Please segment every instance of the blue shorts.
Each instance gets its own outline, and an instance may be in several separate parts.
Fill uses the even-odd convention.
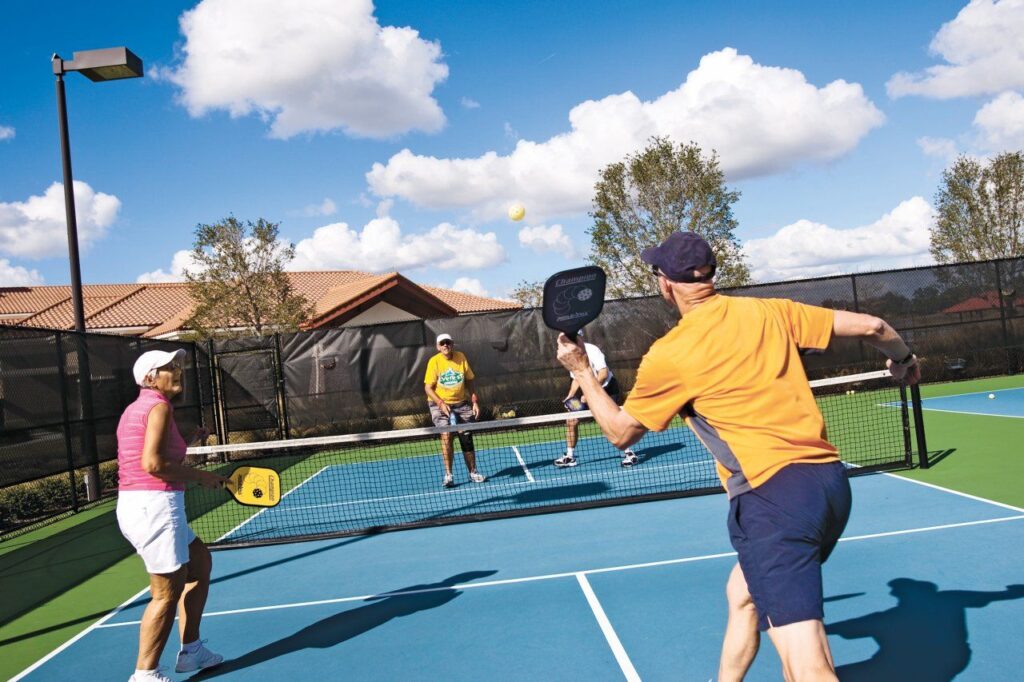
[[[758,615],[759,630],[810,620],[823,620],[823,599],[821,567],[834,548],[847,523],[851,506],[851,492],[844,466],[838,462],[824,464],[791,464],[780,470],[762,485],[731,500],[728,522],[729,533]]]

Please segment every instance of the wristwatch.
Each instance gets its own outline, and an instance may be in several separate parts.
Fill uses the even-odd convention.
[[[909,365],[914,358],[915,357],[914,353],[911,349],[904,358],[900,360],[893,360],[894,364],[904,366]]]

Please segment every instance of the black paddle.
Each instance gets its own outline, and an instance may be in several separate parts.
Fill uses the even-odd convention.
[[[549,277],[544,286],[543,297],[543,320],[548,327],[565,333],[570,340],[575,342],[579,330],[598,317],[603,307],[606,281],[606,276],[603,270],[595,265],[578,268],[559,272]]]

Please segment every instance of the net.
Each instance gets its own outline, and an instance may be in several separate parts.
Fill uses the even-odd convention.
[[[664,432],[649,432],[632,448],[639,461],[633,466],[622,466],[623,454],[608,443],[588,411],[472,424],[327,437],[191,448],[191,460],[225,475],[239,465],[268,466],[281,472],[283,496],[278,506],[259,510],[234,503],[225,491],[190,487],[186,502],[193,529],[207,543],[225,546],[258,544],[354,534],[393,529],[710,493],[722,491],[710,453],[678,417]],[[911,464],[911,448],[907,394],[885,371],[811,382],[830,437],[853,473]],[[455,451],[455,488],[442,488],[441,436],[451,437]],[[577,467],[557,467],[553,461],[565,453],[567,424],[571,420],[578,421]],[[484,483],[470,482],[461,449],[474,449],[478,471],[488,477]]]

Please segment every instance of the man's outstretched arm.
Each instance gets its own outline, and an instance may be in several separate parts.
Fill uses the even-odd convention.
[[[895,329],[883,319],[870,315],[839,310],[835,310],[833,326],[833,336],[859,338],[876,348],[888,358],[886,365],[892,374],[893,378],[911,385],[916,384],[920,379],[920,369],[917,359]]]

